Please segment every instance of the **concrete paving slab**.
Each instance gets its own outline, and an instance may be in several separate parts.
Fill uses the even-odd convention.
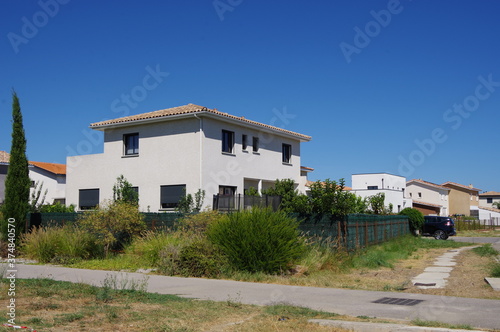
[[[453,269],[453,267],[448,267],[436,266],[432,266],[424,269],[424,272],[435,272],[446,273],[450,273]]]
[[[449,260],[445,259],[441,259],[439,258],[435,260],[434,263],[435,266],[446,266],[450,267],[451,266],[455,266],[457,263],[454,261]]]
[[[485,278],[485,281],[496,291],[500,291],[500,278]]]
[[[351,330],[357,332],[452,332],[485,332],[478,330],[472,330],[454,329],[423,327],[415,326],[411,326],[400,324],[375,323],[363,322],[337,321],[339,320],[312,319],[308,321],[324,326],[331,326],[338,327]]]

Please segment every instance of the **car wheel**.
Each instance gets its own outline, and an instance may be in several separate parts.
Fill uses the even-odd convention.
[[[434,234],[434,238],[438,240],[446,240],[448,237],[446,233],[442,230],[436,230]]]

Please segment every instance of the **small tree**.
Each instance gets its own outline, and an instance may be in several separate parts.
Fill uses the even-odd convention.
[[[3,214],[2,227],[1,229],[4,240],[7,238],[8,219],[13,218],[15,221],[16,237],[24,232],[26,216],[29,210],[29,201],[31,181],[29,177],[28,160],[26,156],[26,140],[23,125],[23,119],[17,94],[13,91],[12,116],[12,143],[11,147],[9,165],[5,182],[5,196],[4,205],[2,206]]]
[[[138,193],[132,185],[132,184],[127,181],[123,175],[120,175],[117,179],[116,183],[113,187],[113,200],[116,201],[128,202],[137,206],[139,201]]]
[[[179,201],[178,206],[176,210],[182,213],[197,213],[201,211],[203,203],[205,196],[205,191],[201,189],[197,189],[199,190],[194,194],[194,199],[192,194],[186,194],[184,189],[184,194]]]
[[[31,194],[30,207],[30,212],[33,213],[37,213],[41,212],[43,206],[45,201],[46,196],[48,192],[48,189],[45,189],[42,196],[43,186],[43,182],[36,181],[35,185]]]
[[[368,200],[371,211],[375,214],[383,214],[384,212],[385,207],[384,203],[385,199],[385,194],[383,193],[379,193],[377,194],[369,197]]]
[[[281,200],[280,209],[285,212],[289,213],[291,212],[295,212],[294,202],[298,202],[297,201],[296,197],[299,196],[298,190],[295,187],[295,182],[291,179],[283,179],[281,180],[277,179],[274,184],[274,188],[270,188],[261,192],[265,195],[274,196],[280,196]]]
[[[409,227],[413,234],[417,235],[418,231],[422,229],[424,222],[424,216],[421,211],[418,210],[413,208],[405,208],[398,214],[403,215],[405,215],[409,217]]]

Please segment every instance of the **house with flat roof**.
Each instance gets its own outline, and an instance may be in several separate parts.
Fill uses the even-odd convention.
[[[351,179],[352,181],[352,186],[350,191],[363,198],[373,196],[379,193],[383,193],[385,197],[385,207],[393,206],[393,212],[397,213],[407,207],[411,207],[411,201],[405,198],[406,182],[406,178],[400,176],[387,173],[363,173],[361,174],[353,174]]]
[[[193,104],[94,123],[89,126],[104,133],[104,153],[67,157],[67,164],[70,169],[67,178],[67,204],[75,204],[78,210],[91,209],[102,201],[113,197],[113,187],[118,176],[122,175],[138,190],[140,210],[154,212],[175,210],[181,197],[186,193],[193,194],[202,189],[206,194],[203,207],[212,205],[213,194],[230,195],[244,194],[247,189],[253,187],[260,191],[273,186],[276,179],[293,179],[299,192],[306,192],[307,174],[313,169],[301,167],[301,143],[310,141],[312,137],[298,133],[250,120],[242,116],[237,116]]]
[[[53,204],[58,202],[65,205],[66,166],[64,164],[41,162],[29,161],[28,163],[29,175],[33,188],[38,181],[43,187],[43,191],[47,190],[47,194],[44,203],[47,204]],[[0,151],[0,204],[2,204],[5,198],[5,181],[9,165],[10,158],[10,154],[4,151]]]

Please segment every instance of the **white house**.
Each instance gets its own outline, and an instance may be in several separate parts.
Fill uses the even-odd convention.
[[[449,193],[451,189],[440,185],[419,179],[412,179],[406,183],[407,191],[407,196],[413,199],[413,207],[421,211],[425,215],[430,215],[449,216]]]
[[[273,186],[276,179],[293,178],[300,192],[305,192],[304,178],[301,174],[300,157],[301,142],[311,141],[309,136],[268,125],[200,106],[189,104],[182,106],[90,124],[90,128],[104,132],[104,151],[100,154],[67,157],[67,204],[76,204],[79,210],[88,209],[113,196],[112,188],[118,176],[122,175],[138,190],[140,210],[145,211],[166,211],[175,209],[180,198],[185,192],[193,194],[202,188],[206,194],[204,206],[211,205],[213,194],[235,195],[243,193],[252,186],[260,191]]]
[[[29,174],[32,184],[32,189],[38,181],[43,187],[43,191],[47,190],[47,194],[44,203],[47,204],[52,204],[58,202],[64,204],[65,200],[66,170],[66,165],[62,164],[54,163],[39,162],[29,161]],[[5,180],[9,166],[10,154],[4,151],[0,151],[0,204],[3,203],[5,196]]]
[[[494,208],[493,203],[500,203],[500,192],[490,191],[486,192],[485,192],[478,195],[479,197],[479,207],[481,207]]]
[[[365,173],[361,174],[352,174],[352,192],[363,198],[369,197],[383,192],[385,196],[385,205],[387,209],[391,203],[393,208],[393,212],[398,212],[407,207],[411,207],[411,200],[405,199],[406,180],[404,177],[387,173]]]

